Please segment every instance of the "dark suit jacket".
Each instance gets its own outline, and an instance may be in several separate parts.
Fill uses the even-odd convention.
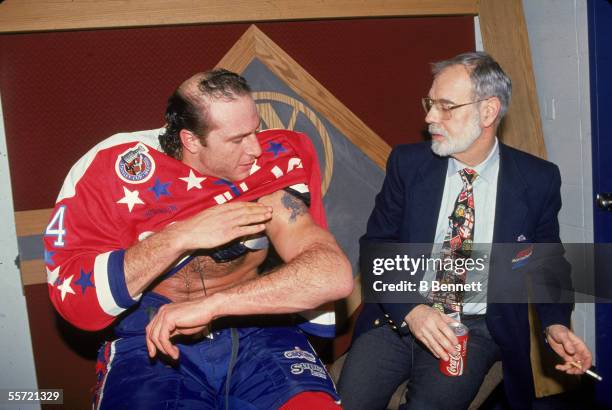
[[[387,173],[381,192],[377,195],[374,209],[368,222],[367,231],[361,241],[371,241],[417,243],[433,243],[443,193],[449,158],[442,158],[431,153],[430,142],[397,146],[390,155],[387,166]],[[522,241],[535,243],[560,243],[557,215],[561,207],[560,186],[560,174],[556,165],[499,143],[500,158],[493,243],[513,244],[521,237]],[[506,393],[513,407],[527,407],[534,395],[529,352],[530,352],[528,309],[526,304],[494,304],[489,291],[486,320],[490,333],[501,349]],[[357,321],[354,337],[389,319],[397,325],[400,334],[405,335],[409,333],[408,327],[399,327],[415,304],[382,303],[365,305]],[[535,304],[543,329],[550,324],[563,324],[569,327],[572,304],[544,304]],[[500,261],[493,252],[490,263],[507,263],[507,269],[496,269],[495,273],[511,270],[511,261]],[[489,288],[494,289],[496,278],[489,276]]]

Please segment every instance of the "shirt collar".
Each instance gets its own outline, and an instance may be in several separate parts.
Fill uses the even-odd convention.
[[[495,182],[496,174],[495,169],[499,162],[499,146],[497,137],[495,137],[494,145],[486,159],[479,164],[473,167],[466,165],[452,157],[450,158],[450,162],[447,171],[447,177],[450,177],[454,175],[458,175],[458,171],[464,168],[471,168],[479,174],[477,181],[482,179],[486,182]]]

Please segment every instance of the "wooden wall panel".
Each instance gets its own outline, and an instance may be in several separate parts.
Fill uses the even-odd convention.
[[[536,85],[526,24],[521,0],[480,0],[479,7],[480,25],[485,50],[497,60],[512,79],[513,89],[512,101],[507,115],[503,122],[500,135],[503,142],[516,148],[545,159],[547,158],[542,126]],[[562,392],[575,384],[576,380],[561,373],[549,371],[554,367],[557,359],[542,342],[541,333],[535,310],[530,308],[531,342],[531,360],[536,397],[543,397]]]
[[[322,1],[284,0],[253,1],[249,0],[176,0],[172,1],[160,0],[134,0],[128,1],[106,0],[5,0],[0,6],[0,32],[19,32],[120,27],[130,27],[221,22],[265,21],[280,20],[342,18],[349,17],[431,16],[436,15],[475,15],[477,8],[477,0],[369,0],[365,1],[343,0]]]
[[[512,79],[513,89],[512,99],[508,113],[502,124],[501,137],[504,142],[520,150],[525,151],[542,158],[546,158],[546,154],[538,100],[527,29],[521,0],[480,0],[479,7],[480,25],[485,50],[497,60]]]

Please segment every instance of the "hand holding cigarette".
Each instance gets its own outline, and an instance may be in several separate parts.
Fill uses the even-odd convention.
[[[586,374],[594,379],[598,381],[602,381],[603,379],[602,377],[593,371],[590,370],[590,369],[586,369],[588,370],[585,370],[585,374]],[[581,370],[582,370],[582,366],[579,363],[575,362],[571,361],[573,362],[570,362],[570,365]]]
[[[546,328],[546,340],[554,351],[563,359],[564,363],[556,365],[555,368],[568,374],[577,375],[592,371],[588,370],[592,364],[592,354],[582,339],[574,334],[570,329],[562,325],[551,325]]]

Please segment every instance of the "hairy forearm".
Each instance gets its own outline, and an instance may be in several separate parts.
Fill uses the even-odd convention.
[[[132,297],[141,293],[156,278],[165,271],[185,253],[197,249],[210,249],[227,243],[236,238],[255,234],[265,230],[264,222],[271,218],[271,208],[262,204],[234,202],[233,203],[218,205],[207,209],[185,220],[172,223],[159,232],[150,236],[127,250],[124,261],[124,269],[126,282],[129,292]]]
[[[293,313],[315,308],[327,302],[345,297],[352,291],[353,283],[352,273],[350,264],[340,249],[335,245],[325,243],[312,245],[289,262],[268,274],[240,284],[216,294],[207,299],[202,303],[212,303],[214,312],[213,317],[236,315]]]
[[[149,237],[126,250],[124,261],[124,268],[126,284],[130,295],[133,297],[143,292],[154,280],[171,266],[184,252],[177,243],[177,239],[171,229],[166,229]]]

